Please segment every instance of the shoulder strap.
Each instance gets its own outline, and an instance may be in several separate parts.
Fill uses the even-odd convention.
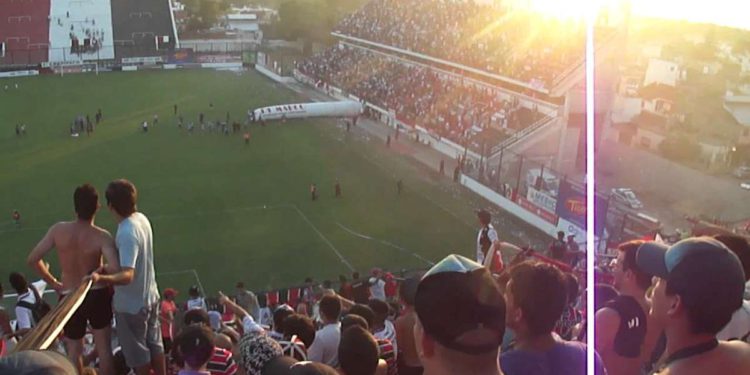
[[[24,308],[31,310],[33,310],[35,306],[35,304],[32,304],[26,301],[18,301],[16,304],[16,306]]]
[[[35,304],[37,304],[41,303],[41,297],[38,291],[34,285],[30,283],[29,287],[32,291],[34,295],[36,300]]]

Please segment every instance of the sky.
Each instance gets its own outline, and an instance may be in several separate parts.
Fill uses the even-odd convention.
[[[702,22],[711,23],[750,30],[750,2],[739,0],[719,0],[701,1],[679,0],[631,0],[632,4],[632,11],[633,15],[651,16],[660,18],[679,19],[696,22]]]
[[[597,5],[608,6],[619,4],[623,1],[630,1],[633,15],[673,19],[680,19],[694,22],[711,23],[750,30],[750,2],[746,0],[616,0],[508,0],[522,6],[529,7],[541,12],[562,17],[580,17],[588,11],[595,9]],[[491,2],[492,0],[478,0]]]

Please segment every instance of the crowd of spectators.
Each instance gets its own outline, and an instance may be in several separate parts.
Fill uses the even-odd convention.
[[[532,124],[541,115],[522,106],[517,98],[505,100],[494,90],[486,86],[479,86],[426,67],[410,64],[375,53],[341,44],[298,64],[298,71],[316,80],[319,86],[334,86],[388,111],[394,111],[397,119],[409,125],[417,125],[427,129],[439,137],[444,137],[460,144],[467,144],[481,151],[480,138],[497,143],[502,137]],[[494,143],[487,143],[485,147],[492,147]]]
[[[411,51],[516,79],[539,88],[550,88],[554,79],[571,65],[582,59],[585,45],[585,29],[582,21],[564,20],[516,8],[510,8],[501,2],[482,2],[455,0],[372,0],[355,12],[345,18],[335,27],[335,31],[341,34]]]
[[[29,256],[28,264],[44,281],[30,284],[22,272],[12,273],[8,281],[17,294],[14,324],[1,309],[0,373],[18,373],[22,369],[56,368],[54,373],[151,374],[252,375],[299,374],[392,375],[492,374],[525,375],[547,374],[580,375],[586,372],[585,315],[584,291],[588,288],[573,257],[561,256],[562,235],[550,248],[547,256],[500,241],[487,212],[480,209],[476,261],[457,255],[449,255],[426,271],[396,276],[375,267],[368,276],[340,276],[338,290],[329,280],[318,284],[308,277],[301,287],[255,294],[239,282],[232,296],[205,297],[199,285],[188,288],[185,303],[177,303],[178,289],[165,288],[160,295],[154,276],[151,230],[147,218],[136,210],[136,188],[126,180],[115,180],[107,186],[108,207],[119,223],[115,239],[92,223],[99,204],[95,189],[86,183],[75,190],[74,203],[78,220],[54,224]],[[749,373],[750,365],[750,302],[745,300],[750,266],[750,246],[744,237],[723,235],[712,237],[691,237],[670,245],[653,241],[632,241],[620,245],[610,269],[613,285],[595,285],[595,374],[648,374],[664,369],[676,374]],[[63,329],[64,345],[52,345],[52,350],[67,354],[67,358],[49,353],[8,353],[7,345],[40,331],[35,329],[49,310],[41,297],[47,287],[67,296],[84,280],[94,285]],[[54,247],[65,272],[59,282],[43,258]],[[89,251],[82,257],[79,248]],[[569,248],[563,253],[575,255]]]

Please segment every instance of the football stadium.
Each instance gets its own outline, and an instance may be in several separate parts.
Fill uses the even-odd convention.
[[[586,374],[586,284],[586,250],[597,251],[596,287],[622,284],[615,268],[631,239],[663,241],[661,222],[644,213],[631,188],[596,191],[594,208],[586,206],[586,66],[596,66],[594,150],[614,137],[624,144],[628,129],[613,122],[631,23],[627,0],[603,9],[589,27],[575,5],[539,7],[544,1],[371,0],[367,1],[93,0],[4,0],[0,5],[0,161],[0,276],[0,373],[43,367],[65,373],[138,374],[278,374],[309,373],[368,374],[528,373],[527,343],[540,342],[565,354],[541,373]],[[639,115],[670,110],[659,89],[641,102]],[[595,355],[595,373],[613,372],[611,357]],[[585,60],[587,26],[595,31],[594,61]],[[595,208],[594,243],[587,243],[587,211]],[[725,277],[740,276],[734,268]]]

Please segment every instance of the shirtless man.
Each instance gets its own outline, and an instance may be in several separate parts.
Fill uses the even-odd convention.
[[[29,265],[53,288],[63,297],[76,290],[86,276],[102,267],[109,273],[119,272],[119,260],[113,239],[110,233],[94,224],[94,216],[99,207],[97,191],[89,183],[76,188],[74,195],[74,205],[78,220],[67,222],[60,222],[53,225],[44,237],[31,252],[27,260]],[[83,339],[88,322],[93,329],[96,350],[100,361],[100,373],[105,374],[114,374],[113,360],[111,347],[112,289],[101,285],[93,285],[82,304],[63,329],[69,359],[76,365],[80,374],[82,370]],[[62,282],[58,281],[45,266],[42,259],[53,247],[57,250],[59,262],[62,272]],[[103,265],[102,256],[108,264]]]

